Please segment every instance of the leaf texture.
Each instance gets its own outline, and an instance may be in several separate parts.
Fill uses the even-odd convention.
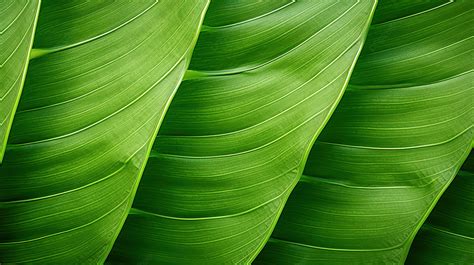
[[[474,199],[474,153],[471,151],[470,155],[454,180],[443,195],[431,214],[416,236],[410,250],[406,264],[411,265],[424,264],[428,265],[459,264],[474,264]]]
[[[28,60],[33,40],[40,3],[39,0],[21,0],[19,1],[11,0],[0,2],[0,98],[0,163],[3,159],[4,153],[11,125],[19,100],[28,64]]]
[[[473,19],[472,4],[467,1],[446,1],[440,4],[433,0],[421,10],[418,2],[413,2],[416,7],[411,13],[406,7],[407,1],[381,1],[379,5],[365,45],[357,64],[346,92],[330,121],[313,147],[302,178],[291,195],[271,238],[257,259],[257,264],[403,264],[413,238],[441,195],[450,183],[469,152],[473,134],[473,93],[472,31],[470,27]],[[398,3],[404,7],[403,12],[391,12],[386,4],[396,9]],[[393,16],[390,20],[380,21],[388,12]]]
[[[111,264],[244,264],[252,261],[268,238],[287,198],[301,174],[309,148],[332,112],[342,94],[362,45],[375,4],[374,1],[273,1],[269,4],[261,4],[257,1],[216,1],[211,3],[204,25],[194,52],[187,78],[181,85],[171,105],[155,143],[132,209],[109,258]]]
[[[185,72],[208,1],[47,1],[42,4],[34,46],[23,93],[8,144],[4,162],[0,167],[0,263],[11,264],[35,263],[42,264],[98,264],[104,261],[127,215],[154,139],[165,112]]]

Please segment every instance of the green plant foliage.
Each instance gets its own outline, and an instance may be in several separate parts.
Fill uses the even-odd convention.
[[[474,204],[473,155],[466,160],[474,145],[474,70],[473,51],[474,6],[470,0],[331,0],[120,0],[68,1],[0,0],[0,264],[213,264],[408,265],[474,264]]]
[[[11,125],[21,92],[26,71],[28,64],[28,60],[35,30],[37,17],[39,9],[39,1],[0,1],[0,162],[2,161]]]
[[[416,237],[410,250],[406,264],[412,265],[424,264],[428,265],[449,264],[474,264],[474,231],[472,223],[474,219],[474,154],[472,151],[457,176],[443,195]]]
[[[422,10],[402,12],[388,20],[380,21],[387,11],[382,0],[375,16],[376,20],[370,29],[366,44],[357,64],[344,97],[313,148],[307,162],[304,175],[290,197],[272,236],[257,260],[261,264],[403,264],[414,236],[443,192],[449,185],[470,150],[473,135],[472,122],[473,83],[472,60],[469,56],[472,46],[472,29],[468,27],[472,20],[472,4],[467,1],[450,2],[439,5],[434,2]],[[395,9],[396,4],[388,2]]]
[[[105,259],[127,215],[152,144],[165,111],[185,72],[208,1],[176,1],[46,1],[42,4],[34,44],[34,58],[29,65],[24,90],[12,128],[3,164],[0,169],[0,263],[75,264],[97,264]]]
[[[374,1],[320,1],[280,1],[280,6],[254,4],[255,8],[246,8],[243,2],[225,1],[231,4],[223,11],[217,0],[211,4],[190,65],[190,78],[182,83],[166,117],[156,141],[130,214],[109,258],[110,263],[189,264],[239,264],[251,262],[268,238],[290,192],[298,180],[304,165],[308,150],[340,98],[362,44],[375,5]],[[227,12],[233,16],[223,16],[221,12]]]

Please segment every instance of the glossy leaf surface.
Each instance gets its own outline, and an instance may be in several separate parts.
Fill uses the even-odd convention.
[[[471,150],[471,153],[456,177],[439,201],[431,214],[416,236],[410,250],[406,264],[411,265],[424,264],[428,265],[469,264],[474,264],[474,191],[474,154]]]
[[[208,1],[184,1],[46,1],[42,4],[35,39],[33,57],[29,66],[24,90],[13,125],[4,161],[0,168],[0,263],[11,264],[97,264],[105,260],[128,212],[154,139],[165,112],[185,72]]]
[[[36,26],[37,17],[40,5],[38,0],[9,0],[7,1],[0,1],[0,97],[0,162],[2,161],[11,125],[17,106],[20,97],[25,75]]]
[[[403,264],[413,238],[446,188],[451,182],[469,152],[473,134],[473,73],[472,50],[473,42],[471,25],[473,17],[472,4],[468,1],[424,2],[423,8],[416,2],[410,1],[416,7],[412,10],[407,8],[408,1],[380,1],[364,49],[359,59],[346,92],[330,121],[313,147],[302,178],[294,190],[271,237],[255,264]],[[382,20],[390,15],[391,19]]]
[[[268,5],[264,2],[250,1],[215,1],[211,4],[191,62],[188,80],[184,81],[171,105],[156,141],[130,214],[109,258],[110,263],[134,264],[138,263],[161,264],[239,264],[251,262],[268,238],[288,195],[299,178],[310,146],[327,120],[342,94],[365,37],[365,33],[375,5],[374,1],[273,1]]]

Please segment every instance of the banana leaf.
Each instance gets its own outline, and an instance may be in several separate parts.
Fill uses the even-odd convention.
[[[409,8],[409,1],[380,1],[364,49],[358,61],[346,92],[332,117],[313,147],[302,177],[289,199],[274,231],[271,238],[257,259],[257,264],[403,264],[413,239],[440,197],[452,181],[470,151],[473,137],[473,90],[472,31],[472,4],[468,1],[453,1],[441,3],[434,1],[412,1],[413,9]]]
[[[12,122],[18,103],[21,93],[25,76],[36,26],[40,3],[39,1],[10,1],[0,1],[0,101],[0,164],[3,159],[5,149]]]
[[[443,195],[431,214],[416,236],[410,250],[406,264],[411,265],[424,264],[428,265],[451,264],[474,264],[474,231],[473,227],[474,213],[474,154],[472,151],[456,177]]]
[[[244,264],[252,261],[268,239],[289,194],[301,175],[309,149],[340,99],[362,46],[376,1],[211,1],[191,62],[190,68],[171,105],[155,142],[131,211],[107,262],[114,264]]]
[[[208,1],[190,1],[43,1],[41,8],[33,46],[32,59],[29,63],[24,89],[12,127],[3,163],[0,167],[0,264],[98,264],[104,261],[128,213],[156,134],[171,100],[187,68]]]

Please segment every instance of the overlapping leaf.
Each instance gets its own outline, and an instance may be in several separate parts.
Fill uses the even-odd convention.
[[[191,64],[188,79],[182,83],[166,117],[156,141],[130,214],[109,258],[110,263],[189,264],[234,264],[247,263],[254,258],[269,236],[289,193],[299,179],[309,148],[330,115],[343,91],[365,37],[365,32],[375,5],[374,1],[271,1],[249,1],[216,1],[211,3]]]
[[[452,183],[443,195],[431,214],[416,236],[410,250],[406,264],[411,264],[415,265],[422,264],[430,265],[451,264],[474,264],[474,199],[474,154],[471,150],[471,153],[456,177]]]
[[[0,169],[0,263],[79,264],[96,264],[105,259],[127,214],[158,127],[173,95],[185,72],[207,1],[45,1],[41,7],[34,47],[34,59],[30,62],[23,95],[14,121],[4,161]]]
[[[381,1],[366,43],[347,90],[336,111],[313,148],[307,163],[304,174],[289,200],[270,240],[258,258],[257,263],[282,264],[403,264],[413,238],[443,192],[450,183],[469,152],[473,134],[472,106],[473,94],[472,30],[470,26],[473,19],[472,4],[467,1],[426,1],[414,2],[414,9],[407,8],[408,1]]]
[[[21,92],[26,71],[30,52],[36,25],[37,16],[39,9],[39,0],[24,0],[18,1],[11,0],[0,2],[0,99],[0,162],[2,161],[11,125]]]

